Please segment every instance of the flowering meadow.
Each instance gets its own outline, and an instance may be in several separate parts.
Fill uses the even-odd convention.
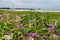
[[[60,12],[42,12],[28,11],[14,11],[4,10],[0,10],[0,40],[60,40]]]

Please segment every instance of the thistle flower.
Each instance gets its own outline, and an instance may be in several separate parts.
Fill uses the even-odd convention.
[[[53,24],[49,24],[50,31],[53,32],[54,32],[54,25]]]
[[[18,25],[17,24],[17,28],[23,28],[23,24],[22,23]]]
[[[28,36],[36,38],[40,36],[36,33],[28,33]]]

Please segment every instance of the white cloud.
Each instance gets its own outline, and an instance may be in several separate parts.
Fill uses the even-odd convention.
[[[39,8],[57,8],[58,7],[59,9],[60,5],[60,0],[0,0],[0,7],[26,7]]]

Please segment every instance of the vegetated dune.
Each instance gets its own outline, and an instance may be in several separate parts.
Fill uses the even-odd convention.
[[[9,39],[16,40],[29,40],[30,39],[35,40],[33,39],[40,40],[52,40],[50,39],[55,40],[55,39],[58,40],[59,39],[60,40],[60,27],[59,29],[60,25],[60,12],[44,12],[46,11],[42,12],[41,10],[41,12],[38,10],[0,10],[0,40],[5,39],[9,40],[7,39],[11,40]],[[36,13],[36,11],[37,11],[37,12]],[[39,12],[38,13],[38,11],[39,11]]]

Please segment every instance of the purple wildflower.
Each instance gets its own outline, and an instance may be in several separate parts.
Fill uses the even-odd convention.
[[[36,38],[40,36],[36,33],[32,33],[34,34],[32,35],[35,39]]]
[[[22,23],[18,25],[17,24],[17,28],[23,28],[23,24]]]
[[[53,24],[49,24],[50,31],[53,32],[54,32],[54,25]]]
[[[36,38],[40,36],[36,33],[28,33],[28,36]]]
[[[50,32],[54,32],[54,29],[50,29]]]
[[[28,33],[28,36],[32,37],[32,34],[34,33]]]
[[[49,28],[53,29],[54,27],[54,25],[53,24],[49,24]]]

